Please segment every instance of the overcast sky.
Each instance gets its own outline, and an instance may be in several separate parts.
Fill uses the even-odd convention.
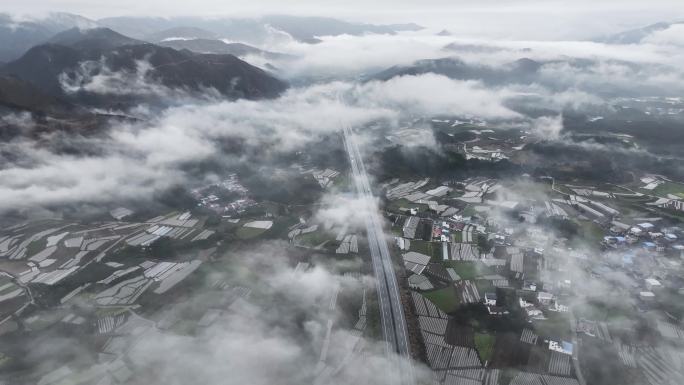
[[[381,11],[437,9],[462,9],[466,7],[472,9],[521,9],[572,10],[621,9],[631,8],[644,11],[658,8],[682,10],[682,0],[576,0],[572,1],[558,0],[372,0],[288,0],[255,0],[248,2],[240,0],[195,0],[191,1],[141,0],[96,1],[90,0],[24,0],[22,1],[3,1],[3,7],[28,12],[36,10],[51,10],[58,9],[74,12],[86,13],[94,17],[111,16],[125,13],[170,14],[198,14],[211,15],[232,13],[236,11],[279,12],[295,13],[304,12],[316,12],[330,10],[341,11],[354,10],[360,12],[368,10]]]
[[[516,25],[523,29],[529,29],[529,23],[547,24],[551,27],[555,18],[561,26],[571,23],[579,28],[583,21],[594,30],[634,26],[659,20],[684,18],[684,7],[681,0],[575,0],[571,1],[553,0],[405,0],[254,0],[247,2],[243,0],[203,0],[181,1],[157,0],[127,0],[105,1],[81,0],[23,0],[19,1],[3,0],[0,10],[13,13],[30,14],[53,11],[72,12],[92,18],[125,15],[167,16],[184,15],[216,16],[221,15],[250,15],[266,13],[280,13],[337,16],[355,20],[390,22],[414,21],[424,25],[448,27],[459,22],[476,19],[484,22],[488,20],[493,22],[492,28],[504,23],[502,30],[513,30]]]

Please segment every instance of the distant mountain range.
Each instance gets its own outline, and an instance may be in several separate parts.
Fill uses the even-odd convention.
[[[99,24],[135,38],[144,39],[152,38],[160,40],[164,38],[159,35],[160,31],[166,31],[165,37],[177,37],[172,35],[180,31],[185,32],[190,28],[207,32],[209,34],[199,34],[195,33],[194,38],[222,38],[245,43],[259,45],[279,34],[286,34],[299,41],[309,43],[315,43],[319,41],[317,37],[331,35],[335,36],[343,34],[358,35],[368,33],[393,34],[402,31],[415,31],[423,28],[415,24],[403,24],[381,25],[348,22],[332,18],[273,15],[253,19],[225,18],[218,18],[208,19],[192,17],[166,18],[130,17],[117,17],[98,20]]]
[[[611,44],[637,44],[642,42],[647,37],[656,32],[665,30],[675,25],[684,24],[684,21],[679,21],[675,22],[660,22],[643,27],[622,32],[602,38],[598,39],[598,41]]]
[[[289,55],[263,50],[253,46],[277,39],[293,39],[315,44],[320,36],[345,34],[358,35],[369,33],[391,34],[421,29],[417,24],[378,25],[348,22],[331,18],[272,15],[256,18],[210,18],[185,17],[175,18],[121,17],[92,20],[68,13],[54,13],[45,17],[16,19],[6,14],[0,14],[0,84],[3,88],[0,97],[0,107],[46,113],[71,111],[75,104],[110,108],[131,105],[139,102],[138,87],[125,81],[145,81],[172,90],[200,93],[212,88],[227,98],[265,98],[278,96],[288,85],[268,73],[243,61],[237,57],[260,56],[268,60],[287,59]],[[108,94],[112,85],[119,88]]]
[[[376,74],[372,76],[371,80],[381,80],[385,81],[398,76],[413,75],[432,73],[446,76],[453,79],[464,80],[479,80],[489,84],[520,83],[530,83],[534,81],[542,63],[526,58],[520,59],[500,67],[493,67],[481,65],[475,65],[467,63],[457,58],[452,58],[447,58],[420,60],[408,66],[395,66]]]
[[[196,39],[182,39],[166,40],[156,43],[161,46],[173,48],[179,50],[187,50],[199,53],[224,54],[228,54],[240,57],[251,55],[263,57],[270,60],[290,58],[290,55],[262,50],[252,46],[241,43],[227,43],[221,40],[198,38]]]
[[[253,99],[275,97],[287,88],[287,84],[260,69],[249,64],[230,54],[200,54],[185,50],[181,51],[132,39],[106,28],[92,28],[87,30],[71,29],[60,33],[49,39],[47,43],[35,46],[18,59],[7,63],[0,68],[4,83],[18,92],[4,92],[0,103],[6,107],[47,112],[75,103],[101,107],[124,106],[138,102],[140,96],[134,84],[118,84],[125,89],[111,91],[86,86],[96,77],[108,75],[117,81],[124,81],[128,77],[136,81],[148,82],[173,90],[202,93],[208,89],[214,89],[227,98],[244,98]],[[31,93],[41,96],[32,102],[24,96]],[[95,86],[102,87],[107,85],[95,82]]]
[[[608,98],[623,97],[639,97],[655,95],[678,96],[677,89],[650,83],[645,73],[673,74],[677,72],[672,66],[661,64],[647,64],[618,60],[605,60],[568,57],[544,60],[535,60],[525,57],[506,63],[496,65],[464,61],[457,57],[444,57],[446,58],[419,60],[410,65],[392,67],[369,76],[365,80],[387,81],[396,77],[426,74],[436,74],[459,80],[473,80],[481,82],[486,86],[495,87],[511,85],[537,85],[553,91],[579,90]],[[615,82],[610,76],[602,77],[599,71],[601,66],[606,64],[615,66],[632,73],[634,77],[631,83]],[[578,82],[576,77],[564,76],[564,72],[585,74],[586,78]],[[471,52],[479,50],[469,46],[465,48]],[[524,55],[526,51],[521,49],[520,54]]]
[[[344,34],[353,35],[362,35],[367,33],[384,34],[393,34],[403,31],[416,31],[422,29],[422,27],[414,23],[402,24],[379,25],[360,23],[351,23],[332,18],[314,17],[301,17],[293,16],[279,15],[277,16],[268,16],[261,19],[264,23],[282,31],[286,32],[299,41],[313,43],[321,41],[316,37],[330,35],[335,36]]]
[[[0,61],[9,61],[15,59],[24,53],[30,48],[35,45],[45,42],[57,33],[76,27],[83,28],[92,28],[97,26],[96,22],[80,16],[64,13],[53,13],[44,18],[32,20],[16,20],[8,14],[0,14]]]
[[[54,13],[42,18],[26,19],[18,20],[7,14],[0,13],[0,63],[15,60],[35,45],[46,43],[56,34],[77,28],[81,30],[106,27],[132,39],[154,43],[178,40],[182,38],[186,40],[204,39],[193,43],[187,43],[185,47],[176,47],[208,53],[232,53],[244,51],[248,47],[219,47],[217,42],[210,43],[206,40],[222,40],[249,45],[261,45],[275,39],[286,39],[290,37],[302,42],[313,43],[319,42],[319,36],[347,34],[358,35],[369,33],[392,34],[402,31],[413,31],[423,28],[415,24],[402,24],[380,25],[348,22],[331,18],[286,16],[278,15],[255,18],[215,18],[207,19],[196,17],[161,18],[143,17],[119,17],[107,18],[95,21],[81,16],[65,13]],[[250,50],[247,54],[256,54],[255,50]],[[70,39],[68,34],[60,39]],[[263,52],[262,56],[274,56]],[[209,44],[213,44],[209,50]]]
[[[144,40],[151,42],[161,42],[169,40],[186,39],[206,39],[215,40],[221,38],[218,34],[201,28],[195,27],[180,26],[162,30],[144,36]]]
[[[108,50],[128,45],[145,44],[145,42],[125,36],[107,28],[99,28],[83,29],[75,27],[68,30],[58,33],[47,41],[48,44],[53,44],[71,47],[75,49],[96,50]]]

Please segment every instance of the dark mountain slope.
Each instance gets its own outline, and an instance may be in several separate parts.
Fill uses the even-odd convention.
[[[5,74],[14,75],[26,81],[30,82],[36,87],[47,93],[58,95],[62,94],[62,89],[60,85],[59,78],[60,74],[66,70],[76,68],[79,62],[86,59],[81,51],[66,46],[51,44],[45,44],[31,48],[28,52],[18,59],[8,63],[0,69],[0,73]]]
[[[442,75],[455,79],[464,80],[469,80],[473,79],[482,80],[486,79],[490,81],[498,80],[502,75],[499,71],[489,67],[472,65],[455,58],[442,58],[440,59],[434,59],[420,60],[409,66],[398,66],[392,67],[373,76],[374,80],[388,80],[394,77],[408,75],[417,75],[431,73]]]
[[[51,95],[43,92],[31,84],[21,79],[11,76],[0,76],[0,106],[13,110],[26,111],[48,114],[55,114],[60,115],[75,111],[75,107],[65,101]]]
[[[275,97],[287,87],[285,83],[275,78],[264,71],[247,63],[232,55],[200,54],[147,44],[123,47],[107,55],[105,61],[112,70],[117,71],[123,70],[136,71],[137,61],[147,59],[152,67],[151,78],[170,88],[181,88],[198,91],[202,88],[214,88],[228,97],[254,99],[268,97]]]
[[[86,29],[72,28],[56,35],[49,40],[48,43],[68,46],[77,49],[100,50],[107,50],[121,47],[126,45],[143,44],[144,42],[122,35],[108,28],[98,28]]]
[[[146,80],[171,88],[178,88],[188,91],[202,92],[206,88],[214,88],[228,98],[246,98],[253,99],[276,96],[288,86],[264,71],[245,62],[232,55],[219,55],[197,54],[187,51],[180,51],[151,44],[127,45],[111,50],[74,48],[55,44],[47,44],[34,47],[18,60],[9,63],[0,69],[0,73],[14,75],[33,84],[45,92],[57,95],[74,96],[65,94],[61,81],[67,81],[71,87],[78,87],[80,82],[84,84],[99,74],[140,75]],[[147,68],[140,68],[140,62],[149,62]],[[133,83],[130,90],[132,96],[137,92]]]
[[[381,72],[373,76],[371,80],[388,80],[394,77],[408,75],[416,75],[432,73],[446,76],[453,79],[464,80],[478,80],[484,83],[493,85],[514,83],[521,84],[528,84],[535,81],[543,64],[528,58],[523,58],[501,66],[495,67],[470,64],[456,58],[442,58],[436,59],[420,60],[409,66],[395,66]]]

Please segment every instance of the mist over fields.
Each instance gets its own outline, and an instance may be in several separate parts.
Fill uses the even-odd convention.
[[[232,10],[212,0],[166,7],[162,16],[147,16],[163,2],[121,2],[101,6],[78,0],[64,4],[31,0],[0,9],[0,84],[0,384],[298,384],[403,383],[409,371],[417,384],[591,384],[609,384],[612,378],[653,385],[677,384],[684,376],[684,357],[680,230],[684,150],[684,14],[675,2],[659,1],[646,13],[639,1],[567,4],[518,0],[505,5],[433,0],[422,6],[406,1],[340,6],[305,1],[288,10],[271,1]],[[388,353],[381,329],[378,271],[368,257],[373,239],[366,231],[372,212],[383,217],[381,240],[390,244],[410,334],[411,355]],[[357,189],[344,129],[349,127],[362,154],[374,197],[368,200]],[[577,325],[585,323],[610,330],[609,338],[578,337]],[[549,340],[570,343],[582,353],[548,352]],[[553,313],[535,297],[537,285],[554,294]],[[466,353],[440,367],[433,358],[445,351]],[[490,308],[484,294],[500,296],[500,310]],[[638,297],[653,290],[657,303]],[[534,330],[534,344],[520,335]],[[176,273],[183,276],[170,284],[165,279]],[[604,367],[590,364],[609,356]]]

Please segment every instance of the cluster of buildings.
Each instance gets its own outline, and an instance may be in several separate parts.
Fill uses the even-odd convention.
[[[331,186],[334,182],[335,178],[336,178],[340,175],[339,171],[327,168],[329,169],[321,170],[315,169],[310,172],[314,178],[319,184],[323,188],[327,188]]]
[[[684,295],[684,282],[682,278],[682,229],[666,217],[642,215],[657,198],[638,200],[644,211],[632,209],[624,213],[622,200],[640,197],[633,193],[604,192],[594,187],[560,186],[554,182],[544,200],[509,193],[508,187],[492,179],[474,178],[465,181],[451,181],[440,186],[425,180],[414,182],[392,181],[384,187],[390,202],[403,199],[409,202],[389,213],[398,230],[396,242],[402,253],[420,322],[420,328],[428,353],[428,363],[441,376],[440,383],[448,383],[448,378],[441,371],[458,369],[445,367],[442,352],[454,353],[455,345],[445,349],[446,344],[435,336],[448,328],[437,327],[429,312],[421,313],[426,301],[437,300],[440,312],[447,311],[445,301],[453,305],[481,304],[488,317],[504,320],[521,315],[528,326],[520,330],[519,344],[531,345],[533,350],[545,358],[545,373],[527,373],[514,379],[515,383],[577,383],[581,377],[578,340],[589,339],[614,351],[620,359],[617,363],[643,377],[645,382],[652,385],[664,384],[663,378],[677,378],[661,345],[643,346],[630,339],[630,335],[636,339],[638,331],[603,319],[594,319],[576,304],[590,300],[601,302],[601,293],[586,290],[594,284],[607,291],[603,295],[625,298],[631,317],[659,320],[646,322],[660,338],[679,344],[684,336],[683,328],[665,314],[673,295]],[[537,223],[542,218],[552,218],[558,221],[579,224],[578,239],[566,239]],[[424,203],[427,195],[447,188],[450,194],[429,198],[437,205],[452,207],[457,212],[444,217]],[[482,360],[482,374],[472,380],[482,381],[490,371]],[[583,225],[601,237],[588,239]],[[437,313],[439,319],[450,319],[450,314]],[[421,232],[423,224],[429,225],[430,231]],[[453,383],[465,383],[464,376]],[[475,352],[481,356],[481,350],[475,347]]]
[[[458,132],[462,133],[465,132],[470,134],[472,138],[468,140],[461,141],[456,144],[448,144],[455,150],[464,155],[466,159],[474,159],[494,162],[510,158],[512,154],[521,150],[528,141],[529,135],[525,131],[513,129],[508,129],[508,134],[502,137],[501,131],[496,132],[487,128],[487,122],[476,118],[466,118],[462,119],[432,119],[431,124],[436,130],[444,132],[449,136],[453,136]]]
[[[219,182],[191,190],[191,194],[197,201],[199,207],[203,207],[211,210],[220,215],[229,216],[227,217],[238,215],[244,212],[250,207],[256,206],[257,202],[250,198],[248,189],[241,184],[236,174],[230,174],[227,178]]]

